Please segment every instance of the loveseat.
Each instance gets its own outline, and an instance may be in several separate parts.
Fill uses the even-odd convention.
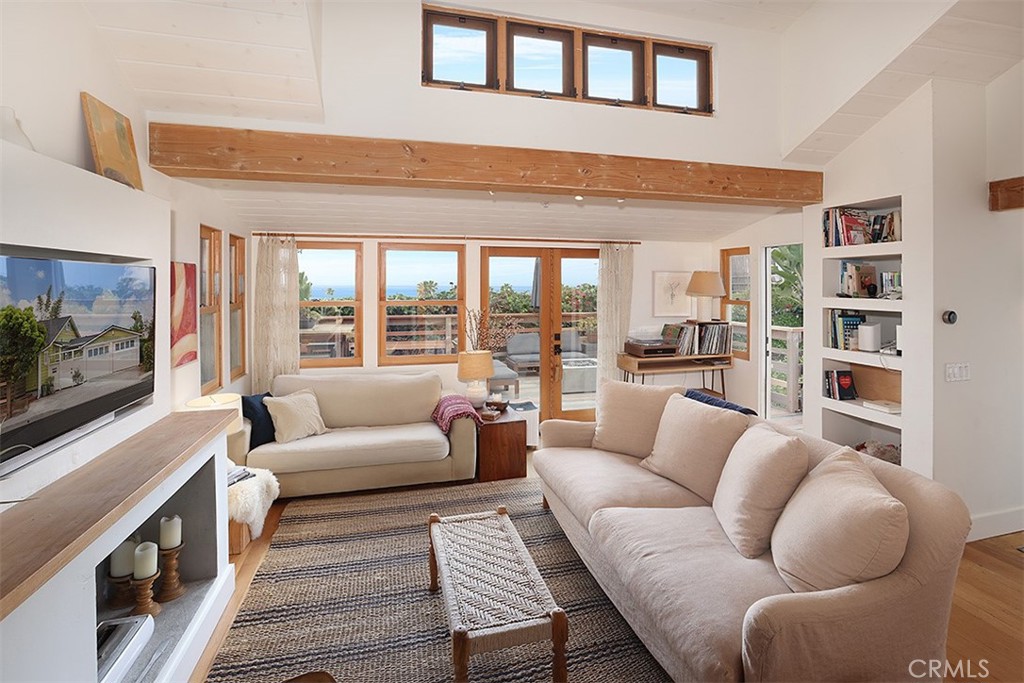
[[[319,375],[282,375],[275,378],[272,388],[272,397],[284,397],[309,389],[315,396],[326,432],[283,443],[272,441],[253,448],[231,451],[232,459],[239,464],[272,470],[280,483],[282,497],[289,497],[438,482],[473,479],[476,465],[476,428],[472,419],[465,417],[454,420],[447,436],[430,417],[443,393],[440,375],[429,372],[413,375],[396,373]],[[246,440],[253,427],[247,419],[244,431]]]
[[[954,492],[920,475],[817,438],[772,425],[757,418],[703,405],[672,393],[684,388],[623,386],[618,382],[602,384],[596,422],[545,421],[533,463],[542,483],[544,501],[599,584],[662,667],[677,681],[749,681],[920,680],[909,667],[914,660],[943,660],[954,584],[970,521],[966,506]],[[794,459],[777,448],[757,471],[764,480],[737,499],[735,490],[722,491],[744,480],[750,443],[760,439],[800,454]],[[775,504],[780,511],[760,533],[761,551],[740,553],[750,540],[735,530]],[[683,468],[650,462],[665,447],[688,449],[701,456]],[[856,484],[843,484],[851,470],[874,490],[864,498],[865,517],[861,521]],[[787,467],[793,476],[776,501],[760,501],[758,490],[774,490]],[[749,507],[743,515],[722,512],[730,497]],[[845,566],[848,545],[852,556],[862,552],[868,564]],[[669,417],[697,415],[681,432]],[[669,477],[695,482],[693,491]],[[831,573],[852,571],[831,584]]]

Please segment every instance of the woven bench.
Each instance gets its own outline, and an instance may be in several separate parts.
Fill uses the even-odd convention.
[[[568,633],[567,615],[556,604],[503,506],[496,512],[482,512],[442,518],[436,514],[429,515],[428,528],[430,543],[430,591],[441,589],[452,634],[453,668],[456,683],[468,681],[469,655],[550,639],[553,646],[552,676],[555,683],[567,681],[565,649]]]

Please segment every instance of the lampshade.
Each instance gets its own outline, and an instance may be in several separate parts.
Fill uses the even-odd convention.
[[[487,350],[475,350],[475,351],[460,352],[458,359],[458,368],[457,375],[459,380],[464,382],[480,380],[485,380],[493,376],[494,370],[491,351]]]
[[[238,432],[242,427],[242,420],[241,397],[238,393],[219,393],[198,398],[188,401],[185,405],[188,410],[200,410],[231,409],[236,411],[237,415],[227,428],[228,434]]]
[[[726,292],[721,278],[718,272],[712,271],[694,271],[691,277],[686,291],[687,295],[697,297],[697,296],[720,297],[725,296]]]

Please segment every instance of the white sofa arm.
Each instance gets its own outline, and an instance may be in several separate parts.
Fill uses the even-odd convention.
[[[539,449],[563,447],[588,448],[592,447],[597,422],[582,422],[554,419],[544,421],[540,426],[540,432]]]
[[[238,432],[227,434],[227,452],[229,459],[239,466],[245,466],[249,449],[251,430],[251,422],[247,419],[243,418],[243,426]]]
[[[476,475],[477,453],[477,427],[475,421],[470,417],[461,417],[453,421],[448,436],[450,444],[450,454],[452,458],[452,480],[456,481],[471,479]]]

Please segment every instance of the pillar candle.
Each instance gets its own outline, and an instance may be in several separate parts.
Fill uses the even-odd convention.
[[[169,549],[178,547],[182,542],[182,535],[181,518],[177,515],[170,517],[162,517],[160,522],[159,549]]]
[[[136,544],[131,538],[119,544],[110,557],[110,576],[115,577],[123,577],[132,574],[134,570],[134,559]]]
[[[134,579],[139,580],[148,578],[157,573],[157,562],[158,550],[157,545],[151,542],[143,542],[135,549],[134,560]]]

